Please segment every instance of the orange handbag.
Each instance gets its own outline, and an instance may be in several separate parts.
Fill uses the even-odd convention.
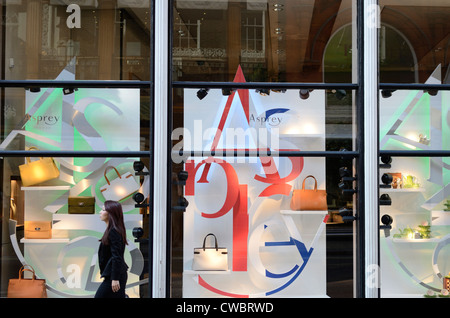
[[[310,175],[303,180],[302,189],[293,190],[293,194],[291,199],[290,206],[291,210],[302,211],[324,211],[328,210],[326,190],[317,190],[317,181],[315,177]],[[313,178],[315,183],[314,189],[305,189],[305,181],[309,178]]]
[[[9,298],[47,298],[46,286],[45,279],[37,279],[33,268],[29,265],[25,265],[20,268],[19,273],[19,279],[10,279],[9,282],[7,296]],[[23,278],[23,271],[30,271],[33,275],[31,279],[27,279]],[[25,266],[32,268],[30,269],[26,269]]]

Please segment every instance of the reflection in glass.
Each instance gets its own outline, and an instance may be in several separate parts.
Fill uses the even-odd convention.
[[[450,5],[448,1],[434,0],[430,1],[402,0],[380,0],[381,18],[380,41],[380,63],[381,81],[389,83],[425,83],[434,72],[439,72],[438,80],[443,83],[448,83],[448,73],[450,46],[450,35],[448,31],[450,27]]]
[[[352,19],[353,1],[348,0],[342,1],[304,1],[288,0],[280,2],[230,1],[204,1],[200,3],[196,1],[174,1],[173,52],[174,81],[232,81],[239,65],[244,71],[248,82],[353,82],[352,74],[356,73],[351,57],[356,55],[356,43]],[[331,72],[329,78],[325,72]]]

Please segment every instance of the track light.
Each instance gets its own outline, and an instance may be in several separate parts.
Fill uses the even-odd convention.
[[[64,95],[68,95],[73,93],[79,89],[76,88],[63,88],[63,93]]]
[[[203,99],[208,95],[209,89],[201,88],[203,89],[200,89],[197,93],[197,97],[201,100]]]
[[[270,94],[270,89],[256,89],[255,91],[261,95],[264,96],[269,96]]]
[[[284,89],[271,89],[273,92],[278,93],[284,93],[288,90]]]
[[[133,167],[136,176],[142,176],[149,175],[149,172],[147,171],[143,171],[145,167],[144,163],[140,161],[136,161],[133,163]]]
[[[136,208],[142,208],[150,206],[148,205],[150,204],[144,203],[145,199],[145,197],[142,193],[138,192],[136,192],[132,197],[135,202],[136,202],[135,207]]]
[[[382,168],[391,168],[392,158],[391,156],[382,155],[380,159],[381,159],[382,164],[379,165],[381,169]]]
[[[301,89],[299,93],[300,98],[303,100],[305,100],[309,98],[310,96],[310,92],[314,91],[312,90],[314,89]]]

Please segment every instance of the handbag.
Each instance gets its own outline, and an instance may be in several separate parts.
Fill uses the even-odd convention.
[[[27,239],[48,239],[52,238],[52,222],[50,221],[25,221],[24,228],[24,238]]]
[[[317,190],[317,181],[315,177],[309,174],[303,181],[302,185],[302,189],[293,190],[293,194],[291,199],[290,206],[291,210],[302,211],[323,211],[328,210],[327,201],[327,197],[326,190]],[[305,181],[309,178],[313,178],[315,182],[314,189],[305,189]]]
[[[45,279],[37,279],[34,270],[30,265],[25,265],[20,268],[19,273],[19,278],[15,279],[10,279],[9,281],[7,295],[8,298],[47,298],[46,286]],[[27,279],[23,278],[23,272],[26,271],[32,272],[32,279]],[[30,267],[31,269],[24,268],[26,266]]]
[[[39,160],[31,161],[29,157],[26,157],[26,163],[19,166],[19,171],[22,181],[24,187],[35,185],[53,179],[58,178],[60,173],[58,168],[53,158],[49,157],[43,158],[42,156]],[[32,147],[28,150],[34,149],[38,149],[35,147]]]
[[[94,214],[95,212],[95,199],[94,197],[84,196],[81,196],[77,197],[69,197],[68,200],[68,213],[71,214]]]
[[[205,236],[203,242],[203,246],[198,248],[194,248],[193,270],[200,271],[224,271],[228,270],[228,255],[227,248],[218,247],[217,239],[215,235],[210,233]],[[215,240],[215,247],[206,247],[206,238],[209,236],[213,236]]]
[[[121,175],[115,167],[110,166],[105,169],[104,176],[107,182],[107,184],[102,188],[100,190],[106,200],[119,201],[129,196],[135,192],[139,190],[140,186],[136,181],[134,177],[130,172],[126,172],[125,174]],[[106,174],[109,168],[113,168],[119,177],[111,181],[108,178]]]

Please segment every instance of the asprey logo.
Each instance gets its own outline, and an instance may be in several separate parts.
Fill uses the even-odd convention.
[[[283,115],[280,115],[285,113],[290,110],[286,108],[275,108],[266,111],[263,113],[259,115],[250,114],[249,118],[249,122],[254,122],[255,125],[259,124],[257,125],[263,126],[268,125],[273,127],[278,126],[282,123],[283,119]]]
[[[27,114],[25,118],[26,122],[35,122],[35,125],[38,126],[46,125],[47,126],[52,126],[58,123],[60,119],[60,116],[52,115],[31,115]]]

